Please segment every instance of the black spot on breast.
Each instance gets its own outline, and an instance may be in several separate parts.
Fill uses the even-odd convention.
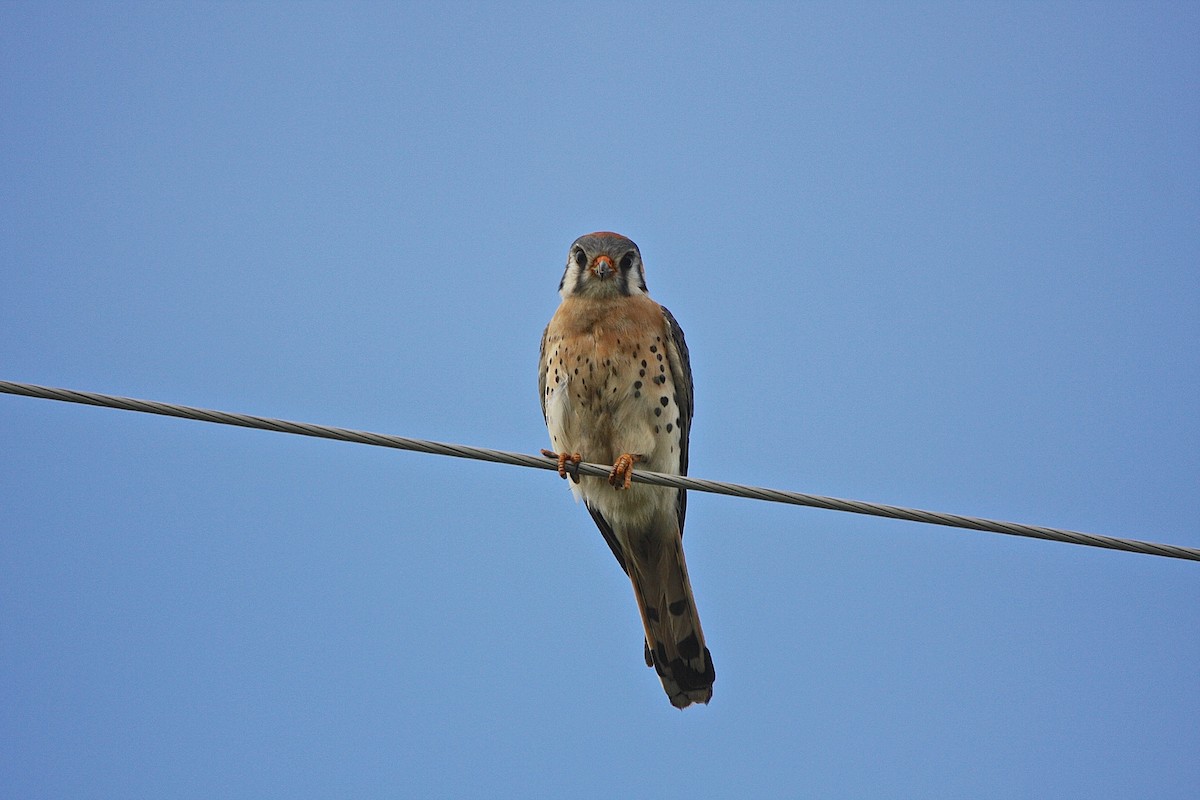
[[[633,398],[640,398],[641,394],[640,391],[635,391],[633,396],[635,397]]]
[[[640,381],[635,381],[633,385],[635,389],[639,389],[642,388],[643,383],[639,380]]]
[[[682,615],[687,610],[688,604],[687,599],[682,599],[669,604],[668,609],[670,613],[675,616]]]
[[[694,631],[690,635],[678,643],[678,649],[680,654],[684,659],[689,660],[699,657],[700,652],[699,643]]]
[[[649,349],[651,353],[655,353],[657,352],[657,348],[655,345],[651,345]]]
[[[641,377],[645,377],[645,369],[641,369],[640,371],[639,369],[639,376]]]
[[[649,365],[648,364],[646,360],[641,360],[641,367],[645,368]]]
[[[666,377],[663,375],[659,375],[654,378],[654,381],[659,384],[666,384]]]
[[[656,417],[661,416],[662,410],[659,406],[654,408],[654,413]]]
[[[660,426],[656,425],[654,427],[654,433],[659,435],[660,431]]]
[[[673,429],[673,425],[669,422],[666,426],[666,432],[670,433]]]
[[[670,400],[665,396],[661,396],[663,397],[660,397],[660,401],[661,405],[665,407],[669,405]]]
[[[657,360],[661,362],[662,360],[663,362],[663,358],[662,354],[658,354],[656,357]]]

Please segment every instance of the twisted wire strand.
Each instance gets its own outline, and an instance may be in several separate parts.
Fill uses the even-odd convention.
[[[1200,548],[1195,548],[1130,539],[861,501],[750,486],[640,470],[634,470],[634,482],[782,503],[988,532],[1062,542],[1185,560],[1200,561]],[[0,381],[0,393],[104,407],[305,436],[548,470],[558,470],[556,461],[547,457],[292,421],[91,392],[5,381]],[[607,477],[612,467],[585,462],[579,465],[580,474]]]

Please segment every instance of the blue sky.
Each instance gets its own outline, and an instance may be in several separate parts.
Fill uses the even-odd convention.
[[[651,294],[671,309],[689,337],[696,385],[692,475],[1199,546],[1200,479],[1200,10],[1188,3],[581,5],[575,4],[6,4],[0,7],[0,377],[534,453],[547,443],[536,394],[536,352],[571,240],[588,230],[617,229],[641,245]],[[1200,789],[1200,571],[1191,563],[703,495],[689,498],[688,562],[718,675],[712,705],[676,712],[642,661],[640,625],[629,587],[582,506],[548,473],[1,396],[0,769],[9,797],[780,797],[1193,798]]]

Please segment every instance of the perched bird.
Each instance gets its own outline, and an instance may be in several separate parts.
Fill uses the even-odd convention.
[[[631,583],[644,626],[646,665],[654,667],[673,706],[681,708],[711,700],[715,672],[698,616],[681,544],[687,500],[684,490],[631,483],[635,462],[652,471],[686,475],[693,404],[693,389],[689,355],[682,331],[670,312],[648,297],[640,251],[631,240],[613,232],[600,232],[583,235],[572,244],[559,290],[562,302],[543,334],[539,366],[540,401],[554,450],[542,450],[545,456],[557,459],[560,477],[572,476],[571,492],[583,502]],[[614,465],[608,479],[578,475],[577,465],[583,460]]]

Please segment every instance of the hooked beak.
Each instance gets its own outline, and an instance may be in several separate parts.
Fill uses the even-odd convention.
[[[606,255],[600,255],[594,260],[591,270],[598,278],[603,279],[607,278],[615,273],[615,269],[612,261],[610,257]]]

